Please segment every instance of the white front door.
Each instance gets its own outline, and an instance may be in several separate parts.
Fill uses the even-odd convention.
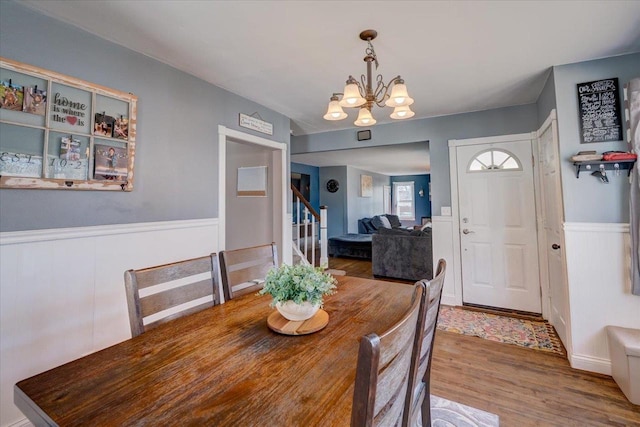
[[[534,189],[532,163],[532,149],[530,140],[461,146],[456,148],[462,271],[463,302],[472,304],[541,313],[541,306]]]
[[[560,163],[558,152],[557,129],[557,122],[554,116],[551,120],[547,120],[539,131],[540,166],[541,182],[541,195],[544,230],[545,250],[547,265],[549,289],[549,321],[555,328],[562,342],[567,346],[568,316],[568,300],[564,256],[564,239],[562,227],[563,221],[563,200],[561,190]]]

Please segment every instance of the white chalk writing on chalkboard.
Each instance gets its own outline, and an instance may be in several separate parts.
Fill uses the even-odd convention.
[[[619,87],[617,78],[596,81],[577,84],[581,139],[582,143],[613,141],[617,141],[622,139],[622,130],[619,97]]]

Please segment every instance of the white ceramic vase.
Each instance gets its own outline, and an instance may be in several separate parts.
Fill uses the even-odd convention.
[[[298,304],[291,300],[289,300],[283,303],[279,302],[276,303],[276,308],[281,315],[287,319],[293,321],[301,321],[306,320],[314,316],[319,309],[321,305],[313,305],[307,301],[301,304]]]

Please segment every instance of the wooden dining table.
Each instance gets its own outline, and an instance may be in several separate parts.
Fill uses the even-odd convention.
[[[324,309],[330,316],[326,328],[312,334],[295,336],[279,334],[269,329],[265,320],[274,309],[269,306],[271,296],[247,295],[167,323],[133,338],[19,382],[14,386],[14,402],[34,425],[85,426],[171,425],[250,426],[349,426],[360,336],[373,332],[381,333],[401,318],[409,306],[413,289],[412,285],[345,276],[339,276],[337,293],[325,298]]]

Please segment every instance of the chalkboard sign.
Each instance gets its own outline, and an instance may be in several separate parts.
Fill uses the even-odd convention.
[[[608,79],[577,84],[578,101],[580,118],[581,143],[590,143],[612,141],[618,141],[623,140],[620,104],[619,99],[619,87],[617,78],[612,78]]]

